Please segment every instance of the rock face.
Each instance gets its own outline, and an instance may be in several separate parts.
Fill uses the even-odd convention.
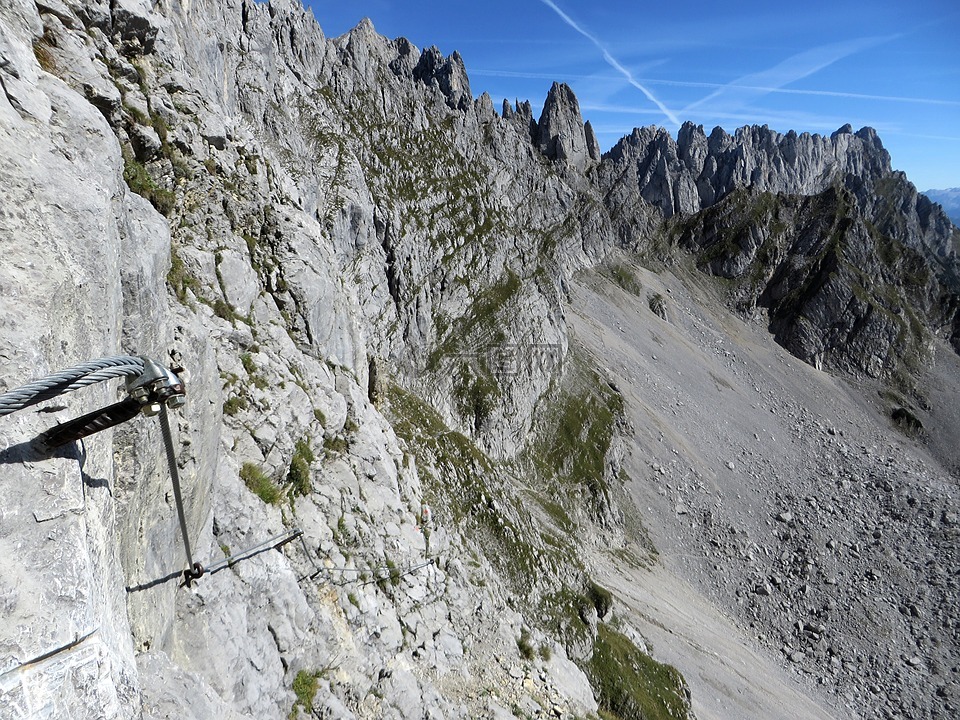
[[[931,189],[922,192],[926,197],[935,203],[939,204],[955,225],[960,224],[960,188],[950,188],[948,189]]]
[[[591,126],[585,125],[581,116],[578,101],[568,85],[560,83],[554,83],[547,96],[540,119],[537,125],[539,150],[546,156],[582,171],[600,160],[600,149],[595,135]]]
[[[758,305],[768,309],[771,331],[787,349],[813,365],[878,377],[911,371],[902,364],[922,365],[929,357],[929,340],[922,327],[953,328],[956,322],[958,233],[944,213],[916,190],[902,173],[891,171],[889,157],[872,128],[855,132],[847,125],[830,136],[780,134],[763,127],[742,128],[732,137],[717,127],[708,138],[701,128],[686,122],[675,141],[661,129],[636,130],[604,156],[600,180],[613,218],[622,218],[620,237],[639,244],[633,208],[640,199],[658,208],[664,217],[673,219],[673,232],[682,246],[699,251],[699,265],[711,273],[740,281],[735,295],[740,309],[748,312]],[[956,330],[945,335],[957,347]]]
[[[541,712],[567,718],[632,706],[611,696],[611,652],[630,668],[643,660],[628,616],[613,630],[610,594],[592,581],[591,553],[619,552],[639,565],[650,560],[625,481],[624,438],[633,432],[621,387],[571,334],[569,312],[573,279],[624,249],[655,263],[684,262],[731,281],[727,301],[744,317],[763,311],[777,341],[812,365],[871,377],[914,376],[946,340],[960,350],[956,229],[896,171],[872,130],[843,129],[829,138],[748,128],[733,135],[685,125],[676,141],[659,129],[638,129],[604,156],[569,87],[555,83],[536,121],[530,103],[474,99],[461,56],[380,37],[369,20],[334,40],[293,0],[174,3],[13,0],[0,8],[0,237],[7,241],[0,273],[0,376],[6,390],[80,361],[122,353],[141,353],[189,370],[187,405],[171,414],[192,550],[207,566],[298,528],[297,539],[181,587],[184,549],[157,423],[144,416],[47,457],[28,443],[41,430],[122,398],[121,388],[102,384],[2,418],[4,479],[0,491],[0,717],[210,718],[215,717],[459,718]],[[684,680],[665,670],[653,696],[676,718],[690,714]],[[948,691],[914,702],[917,717],[934,716],[951,700]],[[660,323],[681,317],[660,293],[643,298]],[[633,296],[644,291],[614,267],[613,278]]]
[[[639,129],[623,139],[605,155],[606,185],[626,193],[634,190],[669,217],[677,213],[693,213],[713,204],[739,187],[784,194],[814,195],[838,179],[871,183],[890,174],[890,159],[872,128],[864,128],[854,134],[848,124],[828,137],[792,132],[782,135],[765,127],[739,128],[733,137],[718,127],[707,138],[702,127],[688,122],[681,127],[676,141],[662,129]]]

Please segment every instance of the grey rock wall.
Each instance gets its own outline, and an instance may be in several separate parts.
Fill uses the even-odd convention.
[[[44,32],[33,4],[6,4],[0,16],[3,94],[0,98],[0,132],[4,149],[0,166],[5,186],[1,224],[4,243],[1,374],[6,389],[81,361],[120,353],[124,303],[120,263],[125,239],[148,239],[139,224],[151,220],[143,202],[128,191],[122,180],[120,150],[112,129],[97,109],[39,66],[31,46]],[[139,716],[139,679],[123,592],[121,552],[116,539],[120,522],[113,496],[116,481],[109,431],[103,441],[69,448],[49,459],[38,456],[28,441],[58,421],[79,415],[115,400],[106,386],[75,393],[42,413],[35,408],[2,419],[4,481],[0,485],[0,521],[2,622],[0,626],[0,716],[17,718],[83,716],[95,707],[110,717],[130,718]],[[63,648],[67,649],[25,669],[22,664]]]

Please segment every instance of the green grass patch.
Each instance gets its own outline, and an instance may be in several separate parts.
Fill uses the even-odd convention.
[[[266,475],[260,467],[253,463],[245,462],[242,466],[240,472],[240,477],[244,482],[247,487],[265,503],[274,505],[279,504],[282,497],[282,493],[275,483]]]
[[[489,368],[483,367],[477,362],[472,363],[460,362],[455,375],[453,394],[459,414],[469,422],[475,436],[485,427],[497,405],[502,393],[499,384]]]
[[[562,505],[571,502],[578,492],[584,492],[596,511],[610,504],[610,487],[606,474],[607,455],[616,432],[616,426],[622,417],[624,409],[622,396],[591,367],[585,358],[571,354],[566,376],[556,398],[546,409],[542,428],[538,432],[540,439],[526,449],[526,455],[555,501]]]
[[[303,496],[309,494],[312,489],[310,470],[310,465],[315,459],[315,455],[312,450],[308,438],[302,438],[295,443],[295,451],[287,475],[287,480],[291,486],[290,490],[291,496]]]
[[[238,395],[232,395],[223,403],[223,414],[230,416],[235,416],[249,407],[249,403],[247,399]]]
[[[289,715],[290,720],[295,720],[299,715],[301,711],[309,717],[313,714],[313,702],[319,687],[318,679],[320,674],[317,672],[312,672],[304,670],[300,670],[297,674],[294,679],[292,688],[295,695],[296,699]]]
[[[591,580],[588,585],[586,595],[594,607],[599,618],[604,618],[613,609],[613,597],[611,592]]]
[[[602,717],[606,720],[674,720],[690,717],[689,693],[681,673],[671,666],[659,663],[638,649],[629,638],[604,624],[599,624],[593,656],[584,666],[598,699]]]
[[[628,293],[639,297],[642,292],[642,286],[632,268],[623,263],[611,263],[600,271],[611,279],[622,289]]]
[[[526,509],[504,492],[502,473],[506,471],[498,466],[467,437],[459,432],[448,429],[436,411],[415,395],[387,382],[385,390],[386,405],[384,411],[398,436],[404,440],[416,459],[427,494],[443,507],[450,520],[474,540],[488,549],[488,557],[513,584],[518,593],[525,593],[543,573],[543,563],[561,561],[554,557],[551,561],[537,542],[538,534],[530,532],[534,522]],[[559,550],[551,549],[553,555],[560,556]],[[570,562],[566,556],[562,562]]]
[[[167,276],[167,282],[181,303],[186,303],[188,290],[192,291],[195,296],[199,296],[200,288],[200,282],[187,268],[183,260],[177,251],[176,247],[171,246],[171,266]]]
[[[438,333],[442,338],[430,353],[427,362],[427,369],[432,372],[441,370],[445,359],[462,354],[467,350],[474,350],[472,375],[480,377],[486,382],[495,382],[485,360],[486,351],[502,345],[506,339],[501,328],[501,318],[508,310],[522,288],[521,279],[513,272],[508,270],[497,282],[478,295],[463,316],[448,324],[439,316],[437,322]],[[472,378],[466,377],[466,386],[461,379],[458,392],[462,395],[471,393],[469,385]]]
[[[526,628],[522,628],[520,636],[517,640],[517,644],[518,650],[522,658],[526,660],[531,661],[535,658],[536,654],[530,634]]]
[[[124,146],[122,153],[124,164],[123,176],[130,190],[146,199],[163,215],[169,216],[175,207],[176,199],[175,193],[159,186],[149,173],[146,167],[134,158],[132,151]]]
[[[239,317],[233,307],[224,298],[218,298],[213,301],[211,307],[215,315],[233,324],[234,324]]]

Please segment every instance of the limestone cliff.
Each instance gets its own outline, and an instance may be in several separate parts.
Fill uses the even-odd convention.
[[[188,401],[174,423],[188,532],[207,565],[297,527],[303,538],[182,587],[183,550],[157,423],[141,417],[47,457],[28,441],[47,427],[117,400],[120,389],[102,385],[2,419],[4,477],[0,489],[0,717],[218,718],[255,717],[417,718],[528,715],[638,717],[648,701],[675,718],[691,713],[684,679],[641,652],[644,641],[594,578],[591,552],[612,553],[634,568],[656,558],[628,488],[626,440],[637,433],[611,370],[572,333],[571,301],[584,275],[599,267],[637,298],[644,293],[610,258],[628,257],[730,279],[723,299],[744,317],[762,317],[779,343],[811,365],[874,377],[897,376],[909,389],[946,340],[960,348],[956,231],[942,213],[894,170],[874,131],[842,129],[829,138],[749,128],[730,135],[685,125],[676,141],[660,129],[638,129],[604,156],[569,87],[555,83],[537,120],[529,106],[473,97],[462,58],[379,36],[368,20],[340,38],[328,38],[296,0],[154,3],[143,0],[13,0],[0,7],[0,233],[6,253],[0,268],[2,390],[83,360],[122,353],[146,354],[189,370]],[[642,300],[663,319],[677,312],[659,292]],[[653,688],[624,680],[629,665],[656,677]],[[436,516],[426,540],[422,504]]]

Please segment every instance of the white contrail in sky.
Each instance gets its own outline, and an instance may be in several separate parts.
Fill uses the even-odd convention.
[[[637,81],[649,85],[658,85],[712,89],[723,89],[755,91],[764,93],[835,97],[876,101],[949,106],[960,106],[960,101],[945,99],[881,95],[836,91],[809,89],[797,89],[767,86],[689,81],[681,81],[646,78],[641,78]],[[470,74],[480,76],[554,80],[557,73],[543,73],[490,69],[472,69]],[[597,79],[598,75],[567,75],[568,78],[582,80]],[[607,76],[600,76],[602,80]]]
[[[660,109],[660,111],[678,128],[681,124],[676,116],[643,85],[635,79],[631,72],[620,63],[617,59],[613,57],[603,44],[593,35],[578,24],[558,7],[552,0],[540,0],[551,9],[569,26],[592,43],[600,50],[605,61],[623,76],[631,85],[639,90],[652,102]]]
[[[875,46],[897,39],[899,34],[883,37],[873,37],[861,38],[815,47],[806,51],[790,56],[775,66],[765,70],[740,77],[727,85],[720,87],[701,99],[685,107],[683,111],[688,112],[704,104],[720,98],[724,100],[720,107],[741,107],[762,94],[781,90],[784,86],[814,74],[844,58]],[[712,102],[711,107],[718,109],[718,103]],[[837,93],[838,98],[847,96]]]

